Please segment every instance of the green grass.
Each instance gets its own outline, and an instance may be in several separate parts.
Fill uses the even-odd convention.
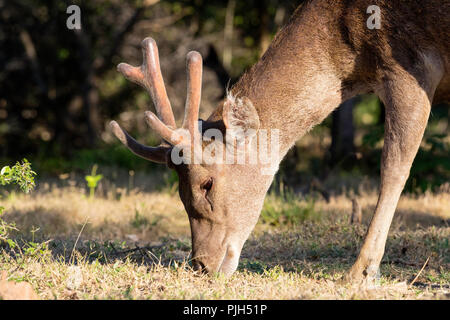
[[[266,197],[261,214],[261,222],[273,226],[285,225],[292,226],[307,220],[319,220],[321,216],[321,212],[315,208],[315,199],[310,197],[306,199],[302,199],[292,194],[284,194],[280,196],[274,194],[270,194]]]

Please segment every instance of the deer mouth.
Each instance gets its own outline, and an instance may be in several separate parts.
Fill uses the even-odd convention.
[[[203,262],[199,261],[195,261],[193,264],[193,268],[195,271],[199,271],[203,273],[208,271],[207,270],[207,269]]]

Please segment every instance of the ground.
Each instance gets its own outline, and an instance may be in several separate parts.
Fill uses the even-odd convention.
[[[339,280],[355,259],[377,199],[375,190],[359,190],[356,195],[363,212],[362,225],[349,224],[352,209],[351,192],[333,195],[328,203],[318,195],[303,196],[287,192],[268,194],[259,223],[243,248],[238,270],[230,279],[219,275],[208,276],[195,273],[189,266],[190,234],[188,219],[174,187],[144,192],[138,188],[118,188],[111,186],[91,199],[83,183],[54,184],[41,182],[37,190],[28,196],[13,192],[0,201],[5,210],[4,221],[16,224],[17,231],[11,231],[7,241],[0,244],[0,270],[6,270],[6,279],[12,282],[29,282],[40,299],[450,299],[450,293],[450,194],[448,186],[439,191],[418,195],[406,194],[402,196],[389,236],[385,255],[381,267],[381,277],[376,286],[363,288],[341,283]]]

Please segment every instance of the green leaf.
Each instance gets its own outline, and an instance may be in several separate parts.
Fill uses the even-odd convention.
[[[95,188],[100,180],[103,178],[103,175],[99,174],[100,175],[90,176],[85,176],[85,180],[87,181],[88,187],[93,188]]]
[[[7,239],[6,241],[10,247],[10,248],[14,248],[16,247],[16,243],[12,240],[11,239]]]
[[[11,170],[12,169],[8,166],[5,166],[5,168],[4,166],[0,172],[0,175],[4,175],[8,174]]]

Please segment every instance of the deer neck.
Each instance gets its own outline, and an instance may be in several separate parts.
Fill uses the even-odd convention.
[[[334,22],[326,21],[317,21],[311,18],[312,13],[306,9],[295,14],[288,25],[279,32],[269,48],[257,64],[244,74],[232,89],[231,94],[237,96],[244,96],[250,99],[257,110],[262,128],[267,130],[278,129],[280,137],[280,154],[282,158],[293,144],[313,127],[321,122],[343,101],[351,97],[352,93],[342,87],[342,83],[354,67],[351,62],[343,67],[333,63],[340,60],[330,56],[330,52],[336,52],[336,46],[340,46],[338,51],[340,55],[352,55],[330,29],[334,27]],[[347,57],[346,61],[352,61]]]

